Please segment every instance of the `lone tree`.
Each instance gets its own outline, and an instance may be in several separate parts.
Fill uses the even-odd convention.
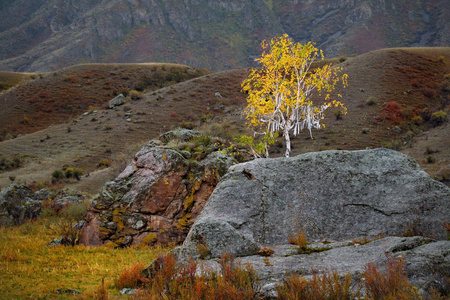
[[[346,88],[347,82],[347,75],[338,76],[342,69],[338,67],[331,68],[331,64],[320,67],[312,67],[313,62],[319,57],[323,60],[323,53],[313,46],[311,42],[304,45],[293,42],[286,34],[271,40],[270,45],[265,41],[262,42],[263,52],[262,57],[255,60],[262,64],[262,68],[250,70],[249,76],[242,84],[243,90],[248,93],[247,106],[244,113],[249,122],[249,126],[254,128],[255,134],[261,134],[265,136],[264,140],[273,142],[276,133],[281,132],[286,142],[286,151],[285,156],[289,157],[291,151],[290,138],[290,131],[296,136],[304,127],[309,128],[311,139],[312,135],[311,128],[321,128],[320,122],[324,117],[324,111],[331,106],[341,106],[346,114],[346,109],[341,102],[331,99],[330,94],[340,80]],[[315,92],[325,101],[321,104],[315,105],[312,98]],[[266,156],[268,156],[267,146],[266,142]]]

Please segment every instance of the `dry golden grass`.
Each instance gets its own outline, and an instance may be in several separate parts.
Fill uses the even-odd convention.
[[[81,246],[68,247],[64,246],[47,246],[48,241],[59,237],[50,231],[45,225],[55,221],[51,219],[41,219],[41,220],[29,222],[17,227],[0,228],[0,299],[43,299],[68,298],[70,297],[57,294],[56,290],[62,288],[71,288],[86,294],[95,294],[99,289],[103,277],[108,293],[113,296],[120,294],[114,287],[114,281],[119,275],[121,270],[136,263],[141,263],[148,265],[160,255],[168,250],[163,248],[133,247],[122,249],[113,249],[104,247],[88,248]]]

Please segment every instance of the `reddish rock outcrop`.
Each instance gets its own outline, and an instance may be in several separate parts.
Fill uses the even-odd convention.
[[[80,243],[91,246],[108,245],[116,247],[121,247],[143,243],[150,244],[159,243],[163,244],[172,243],[181,243],[185,238],[189,229],[203,208],[219,179],[234,161],[232,157],[219,151],[214,152],[210,149],[200,155],[195,155],[196,159],[191,159],[191,152],[181,151],[166,146],[160,141],[151,141],[136,154],[133,162],[113,181],[107,183],[90,205],[84,227],[81,234]]]

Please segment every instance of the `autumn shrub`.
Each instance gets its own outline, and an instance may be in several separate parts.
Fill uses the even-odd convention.
[[[336,120],[341,120],[343,118],[344,112],[341,110],[336,110],[332,113],[334,113]]]
[[[78,238],[81,230],[74,226],[75,224],[73,220],[68,218],[56,218],[54,222],[48,225],[48,229],[52,230],[53,234],[56,234],[61,237],[61,245],[68,246],[74,246],[78,244]]]
[[[212,144],[212,138],[210,136],[204,135],[200,135],[202,136],[194,137],[193,137],[191,141],[197,145],[200,146],[207,147]]]
[[[258,251],[258,255],[265,256],[272,256],[275,252],[274,250],[266,247],[264,247],[264,248]]]
[[[447,122],[447,113],[441,110],[438,111],[431,114],[430,121],[434,126],[438,126],[443,124],[446,120]]]
[[[180,128],[190,129],[189,130],[195,129],[193,128],[195,127],[194,124],[191,122],[182,122],[179,124]]]
[[[65,219],[72,220],[76,222],[83,220],[86,216],[88,207],[90,203],[89,199],[84,201],[82,202],[77,202],[71,203],[65,207],[61,210],[60,215],[64,217]]]
[[[344,276],[339,275],[336,270],[331,272],[326,270],[319,272],[313,270],[313,275],[311,280],[308,280],[300,276],[292,274],[283,280],[281,284],[277,285],[278,299],[295,300],[330,299],[352,299],[360,295],[360,291],[352,289],[352,284],[351,275],[347,274]]]
[[[110,167],[112,164],[112,162],[108,159],[103,159],[97,164],[97,168],[101,169]]]
[[[77,180],[80,180],[82,175],[84,171],[80,168],[68,167],[64,169],[64,176],[68,179],[73,178]]]
[[[20,168],[21,167],[22,167],[24,162],[22,158],[18,157],[4,157],[0,155],[0,171],[8,171]]]
[[[298,275],[292,274],[284,279],[281,283],[277,285],[278,299],[285,299],[311,300],[318,299],[369,299],[378,300],[385,299],[389,300],[400,299],[410,300],[423,299],[416,287],[412,287],[404,272],[405,263],[403,258],[395,258],[387,256],[387,264],[380,267],[372,263],[367,264],[362,274],[362,280],[353,285],[350,273],[343,276],[334,271],[323,270],[321,273],[313,269],[312,279],[308,279]],[[432,289],[430,299],[445,299],[436,291]]]
[[[61,181],[64,177],[64,172],[62,170],[58,169],[56,170],[54,170],[51,175],[51,179],[52,183]]]
[[[372,106],[377,104],[377,100],[376,97],[372,96],[370,96],[365,102],[366,105],[368,106]]]
[[[378,117],[378,119],[383,120],[387,120],[394,124],[399,124],[403,121],[402,112],[401,114],[402,109],[402,105],[394,101],[392,101],[383,105],[383,110],[382,114]]]
[[[142,92],[140,92],[136,90],[130,90],[128,94],[131,99],[134,100],[138,100],[142,98],[143,96]]]
[[[431,155],[428,155],[426,159],[426,162],[429,164],[435,163],[436,162],[436,158]]]
[[[425,86],[420,89],[420,90],[423,95],[431,99],[435,97],[436,95],[436,90],[433,89],[427,86]]]
[[[417,288],[411,286],[409,281],[405,274],[404,268],[405,266],[404,258],[395,258],[387,256],[388,260],[386,264],[384,272],[379,271],[378,267],[374,264],[370,263],[366,266],[365,270],[362,274],[364,281],[364,287],[366,291],[366,296],[370,299],[401,299],[410,300],[421,299],[419,294]]]
[[[124,288],[134,288],[134,289],[142,287],[148,282],[148,279],[143,277],[140,273],[145,269],[145,265],[141,262],[142,263],[134,263],[131,267],[123,269],[120,276],[115,281],[115,287],[120,290]]]
[[[403,144],[401,141],[393,141],[391,142],[387,142],[383,143],[383,147],[397,151],[398,151],[402,148]]]
[[[308,244],[305,231],[302,229],[298,229],[293,233],[288,235],[288,242],[291,244],[297,245],[301,250],[305,250],[307,248],[307,244]]]
[[[73,75],[65,76],[64,75],[63,80],[70,83],[76,83],[78,82],[78,78],[76,74],[71,74]]]
[[[418,115],[416,115],[411,118],[411,123],[415,125],[419,125],[423,123],[424,122],[422,117]]]
[[[153,268],[151,277],[146,285],[145,290],[135,296],[136,299],[235,299],[258,299],[258,295],[260,288],[256,272],[249,266],[243,266],[235,262],[234,258],[229,254],[225,254],[219,259],[220,271],[216,272],[192,260],[184,263],[178,263],[174,255],[168,255],[157,260]]]

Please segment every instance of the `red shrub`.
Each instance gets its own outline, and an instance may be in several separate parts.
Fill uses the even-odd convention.
[[[423,95],[429,98],[434,98],[436,94],[436,91],[433,89],[427,86],[425,86],[421,88],[421,91]]]
[[[403,121],[402,110],[402,105],[394,101],[390,101],[392,102],[389,102],[383,106],[383,112],[376,118],[379,120],[387,120],[394,124],[399,124]]]
[[[141,271],[145,268],[143,263],[135,263],[132,267],[128,268],[125,268],[122,272],[119,278],[116,280],[115,285],[119,290],[125,288],[136,288],[141,287],[149,280],[141,276]]]
[[[40,98],[44,98],[48,97],[48,95],[45,91],[41,91],[41,93],[40,91],[38,95]]]
[[[367,295],[369,299],[420,299],[417,288],[411,287],[409,280],[405,275],[404,268],[405,264],[403,259],[401,258],[396,259],[392,257],[388,257],[388,261],[386,267],[386,271],[382,272],[378,271],[377,266],[369,263],[362,274]]]

